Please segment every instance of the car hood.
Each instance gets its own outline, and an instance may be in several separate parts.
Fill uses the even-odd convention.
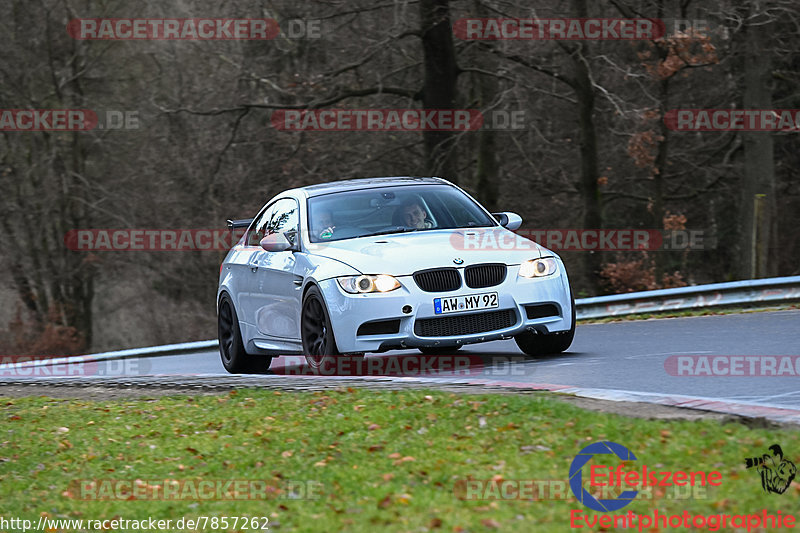
[[[432,230],[399,234],[379,235],[322,243],[311,243],[308,247],[310,253],[344,262],[364,274],[391,274],[396,276],[407,275],[419,270],[440,267],[462,267],[482,263],[495,263],[518,264],[526,260],[542,257],[544,248],[533,242],[503,228],[456,230]]]

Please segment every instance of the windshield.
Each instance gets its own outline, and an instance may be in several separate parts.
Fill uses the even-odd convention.
[[[439,229],[489,227],[497,224],[476,203],[458,189],[448,185],[412,185],[408,186],[392,186],[334,193],[313,197],[308,200],[309,233],[311,242],[325,242],[373,235]]]

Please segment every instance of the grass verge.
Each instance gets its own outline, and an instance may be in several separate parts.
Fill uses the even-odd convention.
[[[768,453],[767,447],[777,442],[797,465],[800,461],[800,432],[793,429],[750,429],[742,425],[705,421],[650,421],[582,410],[539,394],[515,395],[471,395],[417,390],[384,392],[349,389],[334,392],[294,393],[244,389],[224,395],[112,401],[62,400],[43,397],[1,398],[3,424],[0,437],[0,515],[38,520],[40,516],[86,520],[200,517],[268,517],[271,531],[570,531],[570,510],[581,510],[591,517],[599,515],[578,503],[566,488],[570,465],[577,452],[593,441],[611,440],[629,448],[639,460],[626,464],[626,470],[641,471],[642,464],[654,470],[720,471],[722,486],[647,490],[621,512],[715,513],[796,512],[800,486],[795,482],[783,496],[763,492],[758,473],[744,468],[744,458]],[[462,499],[463,481],[468,480],[548,480],[543,500],[497,499],[498,493],[484,488],[470,493],[480,499]],[[265,497],[255,500],[206,500],[192,492],[200,480],[256,480],[266,483]],[[185,499],[115,499],[107,480],[153,486],[175,479]],[[82,483],[97,482],[82,496]],[[213,530],[250,530],[230,525]],[[593,461],[616,466],[619,460]],[[94,495],[113,499],[94,500]]]

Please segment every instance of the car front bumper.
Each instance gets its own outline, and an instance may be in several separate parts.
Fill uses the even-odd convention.
[[[572,327],[572,301],[568,278],[563,264],[558,258],[558,271],[551,276],[539,278],[523,278],[518,275],[519,265],[509,266],[505,280],[501,284],[487,288],[473,289],[464,286],[452,292],[425,292],[418,287],[412,276],[396,277],[403,287],[387,293],[349,294],[343,291],[335,279],[322,280],[319,285],[326,302],[338,349],[343,353],[378,352],[396,348],[419,347],[446,347],[510,338],[526,331],[537,330],[540,334],[567,331]],[[467,311],[437,315],[434,311],[433,299],[478,294],[497,291],[499,307],[480,311]]]

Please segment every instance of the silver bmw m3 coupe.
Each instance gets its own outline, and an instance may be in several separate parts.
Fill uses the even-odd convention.
[[[570,346],[575,333],[575,308],[565,267],[558,255],[514,233],[523,221],[514,213],[490,213],[463,190],[442,178],[399,178],[353,179],[287,190],[270,199],[254,219],[228,220],[230,228],[246,230],[221,264],[217,300],[220,349],[223,366],[231,373],[264,372],[275,355],[304,354],[312,368],[339,354],[361,354],[414,347],[428,354],[451,353],[463,345],[512,338],[526,355],[560,354]]]

